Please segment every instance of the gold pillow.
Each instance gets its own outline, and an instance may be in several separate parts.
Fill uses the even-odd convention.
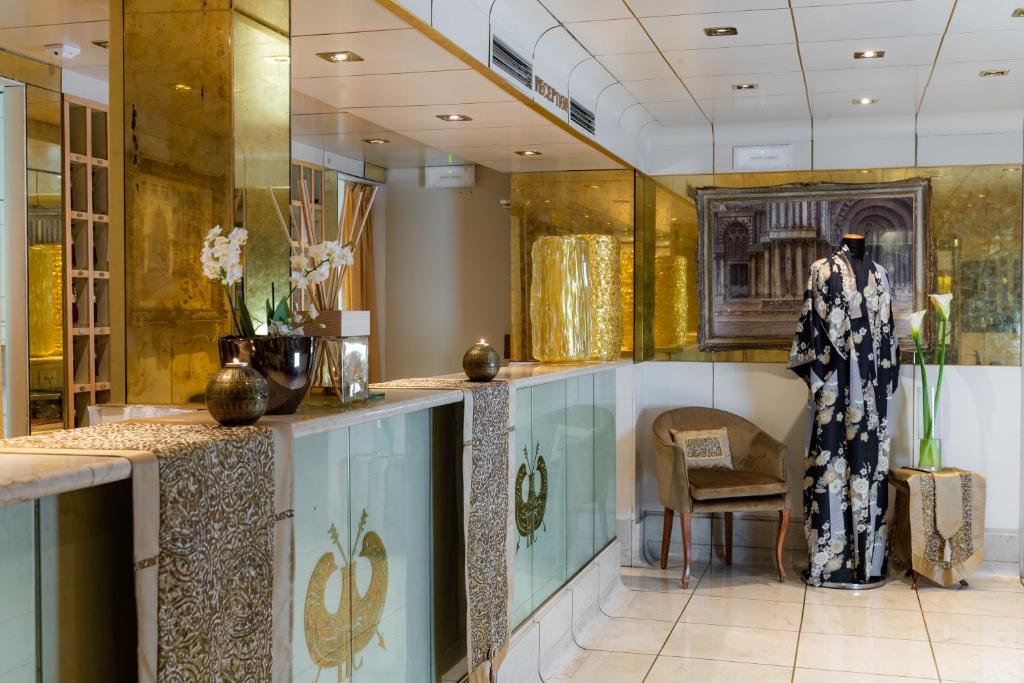
[[[726,428],[707,430],[692,430],[688,431],[672,429],[670,433],[675,444],[681,448],[687,467],[691,469],[733,469],[731,454]]]

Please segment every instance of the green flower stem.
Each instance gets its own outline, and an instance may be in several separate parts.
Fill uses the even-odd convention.
[[[948,318],[942,318],[940,326],[940,337],[939,366],[938,374],[936,384],[936,391],[932,408],[932,418],[937,415],[937,411],[939,406],[939,399],[943,377],[946,356],[947,332]]]
[[[913,338],[916,349],[915,356],[921,373],[923,394],[922,399],[923,415],[924,439],[931,439],[932,435],[932,414],[929,387],[922,347],[921,346],[919,333],[913,333]]]
[[[232,319],[235,329],[241,337],[243,333],[235,308],[235,302],[229,287],[226,283],[222,281],[222,285],[224,289],[226,297],[229,303],[229,307],[232,315]]]

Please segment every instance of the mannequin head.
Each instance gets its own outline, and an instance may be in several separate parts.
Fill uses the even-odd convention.
[[[865,239],[863,235],[852,233],[847,233],[842,237],[842,242],[849,250],[851,255],[856,259],[863,259],[865,252]]]

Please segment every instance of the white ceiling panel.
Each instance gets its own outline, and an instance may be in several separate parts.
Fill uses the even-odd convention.
[[[656,102],[673,101],[685,99],[689,96],[679,79],[674,77],[628,81],[623,82],[623,86],[641,103],[650,102]]]
[[[109,23],[105,21],[93,21],[84,23],[54,24],[16,28],[0,28],[0,46],[41,61],[65,67],[84,67],[108,65],[108,51],[91,43],[95,40],[106,40],[109,36]],[[42,46],[55,43],[68,43],[81,49],[80,54],[71,59],[58,59],[44,50]]]
[[[1020,24],[1024,24],[1024,18],[1015,18],[1011,16],[1014,10],[1024,5],[1020,0],[958,0],[956,10],[949,28],[949,33],[960,33],[1011,29]]]
[[[477,127],[534,126],[549,123],[542,116],[518,101],[513,102],[453,105],[448,107],[443,105],[425,106],[406,106],[360,109],[358,115],[389,130],[401,130],[410,137],[415,137],[415,130],[444,130],[456,127]],[[444,113],[459,113],[469,115],[474,120],[461,122],[444,122],[435,117]]]
[[[335,34],[403,28],[408,26],[396,16],[374,0],[345,0],[345,2],[325,2],[321,0],[291,0],[291,34],[293,38],[297,36],[324,34]]]
[[[672,71],[660,53],[653,53],[608,55],[602,56],[599,60],[612,75],[620,81],[640,80],[658,78],[666,78],[674,76]]]
[[[926,36],[886,37],[888,38],[816,42],[805,42],[801,39],[800,48],[805,70],[809,71],[823,69],[872,69],[896,66],[921,65],[929,65],[933,63],[941,41],[941,35]],[[853,52],[871,49],[885,49],[885,57],[881,59],[854,59]]]
[[[660,50],[714,49],[745,46],[796,43],[789,9],[778,9],[727,13],[669,16],[640,19]],[[704,28],[712,26],[730,26],[738,28],[738,36],[710,37],[704,34]]]
[[[296,98],[293,92],[292,133],[296,135],[321,135],[378,133],[386,130],[384,127],[355,115],[346,112],[334,111],[319,113],[296,113],[294,106]],[[329,107],[325,103],[324,108]]]
[[[0,28],[41,26],[99,21],[106,21],[109,17],[109,0],[4,0],[0,5]]]
[[[532,59],[534,46],[542,34],[559,23],[538,0],[494,0],[490,10],[491,31],[509,45],[522,56],[528,59]]]
[[[919,95],[927,84],[932,68],[930,64],[914,66],[896,66],[867,69],[843,69],[806,71],[807,87],[811,94],[849,91],[874,92],[903,89],[911,91]]]
[[[1024,59],[1024,26],[1019,29],[983,32],[950,34],[945,37],[939,57],[939,62]],[[1017,19],[1024,24],[1024,19]]]
[[[795,44],[675,51],[665,51],[665,55],[676,71],[682,78],[716,76],[756,73],[774,73],[792,71],[797,72],[801,70],[799,57]]]
[[[628,18],[632,16],[622,0],[545,0],[545,5],[562,23]]]
[[[466,69],[467,65],[449,53],[438,48],[436,44],[419,31],[411,28],[334,35],[330,34],[292,38],[292,78],[348,76],[370,74],[382,74]],[[365,61],[332,63],[318,57],[317,53],[348,50],[357,53]]]
[[[919,100],[918,94],[908,90],[874,91],[852,90],[854,91],[818,93],[811,96],[811,105],[814,116],[831,118],[836,117],[846,118],[911,115],[916,111]],[[871,105],[854,105],[851,100],[861,97],[876,97],[878,101]]]
[[[741,74],[730,76],[689,77],[685,79],[686,86],[697,100],[735,97],[744,98],[754,98],[777,95],[805,94],[803,74],[798,71],[777,73]],[[754,90],[736,90],[731,86],[742,83],[747,84],[756,83],[758,87]]]
[[[967,112],[1012,110],[1021,110],[1024,114],[1024,89],[1018,83],[1015,87],[993,88],[986,85],[969,85],[945,87],[929,87],[921,107],[921,112],[934,113]]]
[[[944,31],[955,0],[906,0],[902,2],[864,3],[808,7],[801,7],[794,10],[798,31],[803,40],[811,39],[819,41],[876,38],[915,35],[941,35]]]
[[[599,62],[595,59],[589,59],[574,68],[570,75],[569,81],[568,96],[584,106],[594,108],[601,93],[616,82],[616,78]]]
[[[494,128],[469,128],[443,129],[414,132],[417,139],[438,149],[450,149],[454,147],[467,147],[493,145],[515,146],[517,149],[532,148],[565,142],[567,133],[553,124],[544,125]]]
[[[788,9],[786,0],[626,0],[627,3],[639,17],[731,12],[772,9]]]
[[[930,87],[960,86],[965,85],[976,86],[980,89],[986,88],[997,89],[1010,88],[1019,90],[1024,82],[1024,60],[1003,60],[999,61],[941,63],[937,65]],[[979,72],[989,69],[1008,69],[1009,73],[1002,77],[980,77]]]
[[[602,21],[593,21],[570,24],[566,26],[586,48],[595,56],[629,53],[656,52],[656,48],[638,22],[634,18]]]
[[[715,123],[749,123],[771,121],[799,121],[809,118],[806,95],[790,95],[768,96],[754,98],[727,98],[701,101],[701,105]]]
[[[683,123],[695,123],[707,121],[705,115],[692,99],[670,102],[657,102],[640,105],[648,111],[654,119],[662,123],[676,122]]]
[[[410,105],[429,105],[433,104],[450,105],[474,103],[512,101],[512,96],[469,68],[456,71],[439,71],[326,78],[292,79],[293,87],[315,98],[340,109]]]

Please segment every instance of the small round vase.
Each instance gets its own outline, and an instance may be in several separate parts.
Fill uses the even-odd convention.
[[[264,415],[268,404],[268,384],[264,377],[243,362],[232,362],[227,364],[213,376],[207,387],[206,394],[207,409],[215,420],[223,426],[241,426],[254,424]]]
[[[465,354],[463,360],[463,368],[470,381],[479,382],[486,382],[492,380],[500,370],[500,357],[493,347],[482,341],[473,345]]]

